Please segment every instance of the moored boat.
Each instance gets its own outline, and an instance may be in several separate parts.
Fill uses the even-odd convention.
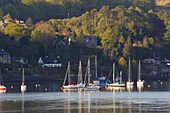
[[[129,87],[133,87],[134,82],[132,81],[131,80],[131,67],[130,63],[131,65],[130,58],[129,56],[129,63],[128,76],[128,81],[126,82],[126,86]]]
[[[85,84],[86,82],[86,77],[88,77],[88,80],[86,85],[84,89],[84,91],[98,91],[100,88],[101,87],[96,85],[98,84],[91,83],[91,77],[90,64],[90,58],[88,58],[88,62],[87,66],[86,73],[84,81]]]
[[[108,83],[107,82],[106,87],[110,88],[113,87],[125,87],[125,83],[122,82],[122,71],[120,71],[120,80],[119,81],[115,81],[115,62],[113,65],[113,71],[112,69],[113,72],[112,77],[113,75],[112,82],[113,83]]]
[[[138,77],[137,86],[139,87],[144,85],[144,80],[141,80],[141,64],[139,59],[138,70]]]
[[[5,93],[7,89],[6,90],[6,86],[4,86],[2,74],[1,69],[0,70],[0,93]]]
[[[22,83],[20,89],[21,87],[21,92],[25,92],[27,88],[27,86],[25,84],[25,80],[24,67],[22,70]]]
[[[71,80],[70,71],[70,62],[68,62],[68,66],[67,69],[64,80],[63,84],[61,89],[73,90],[77,90],[78,89],[77,85],[71,84]],[[68,77],[68,84],[66,84],[66,80]]]
[[[6,87],[4,85],[0,85],[0,93],[5,93],[6,91]]]
[[[81,61],[80,59],[79,64],[78,77],[77,83],[77,87],[80,88],[84,88],[85,86],[85,84],[83,84],[83,79],[82,75],[83,77],[82,72],[82,66]]]

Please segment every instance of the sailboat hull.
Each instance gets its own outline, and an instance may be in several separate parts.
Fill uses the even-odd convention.
[[[123,83],[113,83],[109,84],[106,84],[107,87],[125,87],[125,84]]]
[[[72,89],[77,90],[79,88],[75,85],[66,85],[61,87],[64,89],[69,89],[67,90]]]
[[[85,88],[85,85],[81,83],[79,84],[77,84],[77,88]]]
[[[129,87],[133,87],[134,82],[130,81],[128,81],[127,83],[126,81],[126,86]]]
[[[25,85],[21,85],[21,92],[26,91],[27,90],[27,86]]]
[[[85,90],[83,91],[99,91],[100,90],[100,86],[98,86],[94,84],[91,84],[91,83],[83,89]]]
[[[143,86],[144,84],[144,80],[138,80],[137,82],[137,86]]]
[[[0,85],[0,93],[5,93],[6,91],[6,87],[2,85]]]

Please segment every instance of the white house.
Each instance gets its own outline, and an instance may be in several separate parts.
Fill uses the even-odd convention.
[[[161,64],[162,61],[158,58],[147,58],[143,60],[144,63],[155,64]]]
[[[0,52],[0,61],[1,63],[10,64],[11,62],[11,58],[9,53],[5,51],[3,50],[5,49],[1,49]]]
[[[40,65],[43,67],[62,67],[62,64],[59,60],[59,56],[56,57],[58,58],[50,57],[47,56],[42,58],[41,57],[39,58],[38,63]]]

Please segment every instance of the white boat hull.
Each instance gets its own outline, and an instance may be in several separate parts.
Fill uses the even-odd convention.
[[[79,88],[75,85],[66,85],[61,87],[64,89],[69,89],[67,90],[71,89],[74,89],[75,90]]]
[[[27,86],[25,85],[21,85],[21,92],[23,92],[27,90]]]
[[[85,85],[81,83],[79,84],[77,84],[77,88],[85,88]]]
[[[143,86],[144,84],[144,80],[138,80],[137,82],[137,86]]]
[[[85,86],[84,91],[99,91],[100,87],[100,86],[95,85],[91,85],[86,87]]]
[[[107,87],[123,87],[127,86],[123,83],[113,83],[109,84],[106,84]]]
[[[134,83],[135,82],[129,81],[127,82],[126,83],[127,88],[128,87],[132,87]]]
[[[0,93],[5,93],[6,91],[6,87],[2,85],[0,85]]]

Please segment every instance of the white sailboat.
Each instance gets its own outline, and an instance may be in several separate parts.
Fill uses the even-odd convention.
[[[64,89],[69,90],[74,90],[78,89],[76,85],[72,84],[71,83],[70,70],[70,62],[68,62],[68,66],[67,69],[64,80],[62,87],[62,89],[63,89],[66,90]],[[68,77],[68,84],[66,86],[66,80]]]
[[[6,86],[4,86],[2,74],[1,69],[0,70],[0,78],[1,76],[0,83],[0,93],[5,93],[6,91]]]
[[[127,88],[128,87],[132,87],[134,83],[135,82],[131,81],[131,68],[130,70],[131,66],[130,63],[131,65],[130,58],[129,56],[129,63],[128,76],[128,81],[126,83]]]
[[[88,79],[85,89],[84,87],[84,91],[97,91],[101,88],[99,87],[95,84],[91,83],[91,77],[90,64],[90,58],[88,58],[88,62],[87,66],[86,73],[84,81],[84,83],[86,83],[86,79],[88,75]]]
[[[79,64],[78,77],[77,83],[77,87],[80,88],[84,88],[85,86],[85,84],[83,84],[83,80],[82,75],[83,77],[82,72],[82,66],[81,61],[80,59]]]
[[[125,83],[122,82],[122,70],[120,73],[120,81],[115,81],[115,62],[113,65],[113,79],[112,77],[113,81],[112,79],[113,82],[109,84],[107,82],[106,86],[109,88],[116,87],[125,87]]]
[[[141,80],[141,64],[139,59],[138,70],[138,77],[137,86],[143,86],[144,84],[144,80]]]
[[[22,81],[21,88],[21,92],[25,92],[27,88],[26,84],[25,86],[25,81],[24,68],[22,70]]]

